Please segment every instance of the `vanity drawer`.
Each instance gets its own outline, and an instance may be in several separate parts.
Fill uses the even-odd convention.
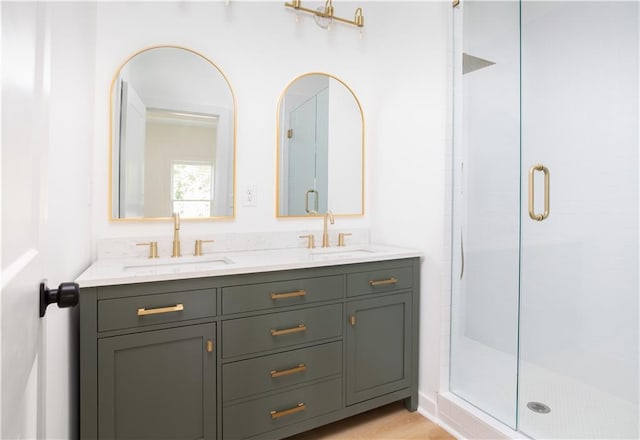
[[[98,331],[105,331],[181,321],[216,316],[216,289],[198,290],[149,295],[103,300],[98,301]]]
[[[347,296],[355,296],[402,289],[406,289],[412,287],[413,274],[411,267],[398,267],[379,270],[347,274]]]
[[[224,440],[247,438],[295,423],[341,409],[341,379],[337,378],[329,381],[271,396],[236,405],[228,406],[223,409],[223,436]]]
[[[222,358],[227,358],[284,347],[308,343],[329,338],[342,336],[342,304],[330,305],[244,318],[222,321]]]
[[[229,314],[311,303],[321,301],[340,299],[344,296],[344,279],[342,275],[283,281],[228,287],[222,289],[222,313]]]
[[[340,341],[307,348],[226,364],[222,368],[223,401],[229,401],[265,392],[274,391],[287,386],[295,385],[333,375],[342,374],[342,345]]]

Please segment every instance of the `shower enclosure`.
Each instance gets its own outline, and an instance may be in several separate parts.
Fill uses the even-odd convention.
[[[639,4],[635,1],[468,1],[463,1],[454,11],[454,123],[450,391],[509,427],[534,438],[639,438],[639,213]]]

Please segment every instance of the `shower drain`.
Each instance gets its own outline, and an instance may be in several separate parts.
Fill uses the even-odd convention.
[[[542,403],[538,402],[533,402],[533,401],[527,403],[527,407],[531,410],[537,413],[543,414],[547,414],[551,411],[550,407]]]

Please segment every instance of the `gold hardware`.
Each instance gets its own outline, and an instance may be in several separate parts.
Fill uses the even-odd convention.
[[[156,308],[148,309],[144,308],[140,308],[136,311],[138,316],[142,316],[160,314],[175,312],[184,311],[184,304],[176,304],[175,306]]]
[[[306,371],[306,365],[304,364],[298,364],[297,366],[286,370],[279,370],[281,371],[274,370],[270,371],[270,374],[271,378],[275,378],[284,376],[297,373]]]
[[[270,296],[272,300],[284,299],[298,297],[306,296],[306,291],[304,290],[298,290],[296,291],[289,292],[283,293],[271,293]]]
[[[307,238],[307,248],[311,249],[314,248],[315,248],[315,239],[313,234],[307,234],[309,235],[303,235],[298,237],[301,238]]]
[[[197,240],[196,239],[195,244],[194,256],[202,256],[203,252],[202,247],[203,243],[212,243],[216,240]]]
[[[532,220],[538,221],[542,221],[549,216],[550,208],[550,174],[548,168],[541,164],[536,164],[531,167],[529,171],[529,177],[528,182],[529,186],[528,197],[528,205],[529,215]],[[544,175],[544,212],[541,214],[536,214],[534,204],[534,188],[535,172],[538,171],[542,171]]]
[[[369,285],[374,287],[377,286],[395,284],[399,281],[394,277],[390,277],[390,278],[382,280],[371,280],[369,281]]]
[[[298,11],[301,11],[315,15],[316,17],[339,21],[343,23],[353,25],[362,28],[364,25],[364,20],[362,8],[357,8],[354,15],[354,20],[345,19],[334,15],[334,8],[331,0],[327,0],[323,9],[321,10],[315,10],[303,7],[301,0],[292,0],[292,3],[286,2],[284,7],[291,7]]]
[[[287,138],[291,139],[293,136],[293,129],[288,129],[287,132]]]
[[[355,326],[356,322],[356,316],[354,315],[350,315],[349,318],[349,322],[351,326]]]
[[[172,250],[172,257],[181,257],[179,233],[180,229],[180,217],[179,213],[175,212],[173,213],[174,227],[174,234]]]
[[[453,0],[452,3],[452,7],[454,8],[458,6],[459,6],[460,2],[460,0]]]
[[[272,329],[270,330],[271,336],[277,336],[290,334],[294,333],[305,332],[307,329],[306,325],[302,324],[301,324],[296,327],[286,329],[278,330]]]
[[[351,233],[339,233],[338,238],[338,247],[344,247],[345,245],[345,238],[346,236],[350,236],[353,234]]]
[[[211,340],[207,340],[206,347],[208,353],[212,353],[213,351],[213,346],[214,348],[213,341]]]
[[[332,225],[335,221],[333,213],[329,210],[324,214],[323,221],[323,230],[322,243],[322,247],[325,248],[329,247],[330,245],[328,234],[328,219]]]
[[[286,410],[278,411],[270,411],[271,418],[275,420],[275,419],[300,412],[306,410],[306,405],[303,403],[299,403],[294,407]]]
[[[318,203],[318,193],[315,189],[310,189],[305,192],[305,211],[308,213],[316,213],[317,215]],[[310,210],[309,207],[309,194],[311,193],[315,193],[314,202],[314,208],[316,209]]]
[[[149,253],[148,258],[152,259],[153,258],[158,258],[158,251],[157,242],[155,241],[150,241],[152,242],[142,243],[137,243],[137,246],[143,246],[148,245],[149,247]]]

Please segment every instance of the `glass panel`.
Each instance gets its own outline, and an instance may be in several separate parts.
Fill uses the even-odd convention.
[[[523,197],[519,403],[519,430],[535,438],[638,438],[639,341],[638,332],[639,289],[638,228],[638,126],[639,66],[638,2],[525,2],[522,11],[522,105]],[[537,163],[543,163],[550,171],[550,216],[542,222],[530,220],[527,211],[527,175],[529,167]],[[536,211],[541,213],[543,204],[542,173],[536,173]],[[532,411],[530,402],[541,402],[551,410],[547,414]]]
[[[455,15],[462,15],[462,42],[456,45],[455,62],[459,64],[455,76],[454,164],[452,300],[450,389],[459,396],[511,427],[516,427],[519,256],[520,153],[519,122],[519,6],[517,2],[487,2],[465,1]]]

